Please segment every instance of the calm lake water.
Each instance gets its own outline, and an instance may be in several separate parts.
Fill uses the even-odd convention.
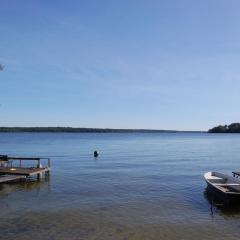
[[[44,178],[39,181],[29,181],[24,183],[4,184],[0,186],[0,239],[16,239],[20,240],[37,239],[57,240],[68,239],[93,239],[97,240],[120,239],[128,240],[156,239],[195,239],[239,239],[240,229],[240,208],[226,209],[220,203],[216,203],[211,211],[211,201],[205,191],[206,185],[203,178],[203,172],[214,170],[227,173],[240,168],[240,135],[223,135],[192,133],[117,134],[113,133],[103,134],[55,133],[0,133],[0,150],[2,154],[25,156],[50,156],[52,160],[52,170],[49,178]],[[92,152],[96,149],[100,151],[100,157],[95,159]]]

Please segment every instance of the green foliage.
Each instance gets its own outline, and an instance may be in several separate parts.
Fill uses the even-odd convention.
[[[240,133],[240,123],[233,123],[227,126],[227,125],[222,126],[224,125],[220,125],[213,128],[208,131],[210,133]]]
[[[163,130],[155,130],[135,129],[111,129],[91,128],[81,128],[63,127],[0,127],[0,132],[51,132],[56,133],[61,132],[78,133],[82,132],[87,133],[87,132],[104,133],[109,133],[113,132],[120,133],[142,132],[175,132],[177,131]]]
[[[62,133],[60,132],[77,133],[103,133],[147,133],[170,132],[174,133],[179,131],[171,130],[158,130],[138,129],[111,129],[105,128],[107,129],[97,128],[82,128],[62,127],[0,127],[0,132],[39,132],[39,133],[43,132]],[[190,131],[193,132],[198,132],[196,131]],[[185,131],[180,131],[183,132]]]

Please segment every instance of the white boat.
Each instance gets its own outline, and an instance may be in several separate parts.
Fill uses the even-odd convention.
[[[220,193],[223,196],[227,198],[229,198],[240,199],[240,179],[227,175],[221,173],[215,172],[208,172],[204,174],[204,177],[207,183],[210,190],[215,191],[216,193]]]

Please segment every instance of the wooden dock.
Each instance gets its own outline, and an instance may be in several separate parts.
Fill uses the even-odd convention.
[[[39,158],[19,157],[9,157],[5,155],[0,155],[0,183],[12,181],[19,179],[30,177],[35,175],[40,176],[40,174],[45,173],[49,173],[51,169],[51,165],[50,158],[43,158],[37,157]],[[44,161],[48,163],[44,165],[42,163]]]
[[[24,179],[27,177],[22,175],[17,176],[13,175],[0,175],[0,184],[2,183],[6,183],[11,182],[22,179]]]
[[[32,167],[28,168],[18,167],[0,167],[0,174],[4,174],[17,175],[28,176],[32,176],[38,174],[49,172],[51,170],[47,167],[43,168]]]

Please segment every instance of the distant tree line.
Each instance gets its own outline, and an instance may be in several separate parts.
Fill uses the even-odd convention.
[[[229,125],[221,125],[214,127],[207,132],[212,133],[240,133],[240,123],[233,123]]]
[[[81,132],[85,133],[89,132],[102,133],[109,133],[114,132],[118,133],[145,132],[176,132],[178,131],[164,130],[159,130],[131,129],[122,129],[94,128],[82,128],[64,127],[0,127],[0,132],[58,132],[81,133]]]
[[[186,132],[199,132],[197,131],[185,131],[165,130],[161,130],[141,129],[119,129],[99,128],[83,128],[63,127],[0,127],[0,132],[46,132],[59,133],[63,132],[74,133],[101,133],[162,133],[166,132],[167,133]]]

